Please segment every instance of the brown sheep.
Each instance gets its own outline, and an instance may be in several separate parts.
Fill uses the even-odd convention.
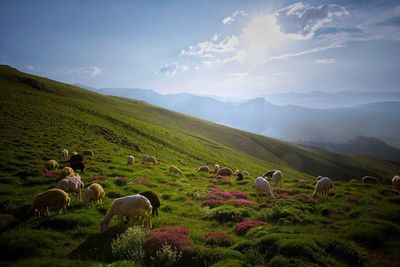
[[[70,205],[70,199],[67,193],[60,189],[50,189],[35,195],[31,208],[30,214],[34,215],[39,218],[43,215],[43,211],[48,217],[49,215],[48,207],[52,207],[59,208],[58,215],[62,210],[65,214],[66,207]]]
[[[378,184],[379,182],[377,178],[376,177],[368,176],[364,176],[362,179],[362,183],[365,184]]]
[[[233,172],[230,168],[226,167],[219,169],[219,172],[218,170],[217,175],[224,176],[230,176],[234,173]]]
[[[210,172],[210,170],[208,166],[202,166],[198,168],[197,171],[198,172]]]
[[[45,170],[49,171],[53,171],[58,169],[57,168],[59,167],[59,165],[56,160],[50,160],[46,162],[45,166]]]
[[[153,208],[152,211],[152,215],[154,218],[154,215],[158,216],[158,209],[160,206],[161,205],[159,197],[155,192],[151,191],[145,191],[139,194],[147,198],[150,202]]]

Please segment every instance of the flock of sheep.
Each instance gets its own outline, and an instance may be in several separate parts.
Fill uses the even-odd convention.
[[[84,186],[80,176],[75,172],[77,168],[83,172],[84,166],[83,159],[78,153],[74,152],[71,156],[70,161],[70,167],[64,167],[60,173],[60,181],[52,188],[38,194],[34,198],[31,209],[31,213],[39,218],[44,215],[48,215],[48,207],[58,208],[58,215],[61,211],[65,212],[66,208],[70,203],[69,193],[74,194],[82,201],[81,192]],[[146,191],[139,194],[122,197],[115,199],[112,203],[104,218],[101,221],[101,231],[106,230],[112,218],[116,215],[122,223],[124,219],[139,219],[141,224],[150,228],[152,227],[150,214],[158,216],[158,209],[160,206],[160,200],[157,194],[152,191]],[[271,200],[275,200],[275,196],[272,192],[272,186],[277,187],[281,186],[283,175],[280,170],[270,170],[262,176],[256,178],[253,185],[255,188],[257,201],[261,201],[264,194]],[[105,192],[101,185],[97,183],[93,183],[86,188],[83,199],[83,205],[88,206],[94,204],[100,203],[105,196]],[[234,172],[228,167],[220,168],[219,164],[213,167],[203,166],[197,168],[197,172],[203,172],[212,173],[218,176],[230,176],[234,174],[239,182],[245,176],[249,176],[248,171],[241,171],[237,170]],[[317,198],[327,198],[330,190],[334,187],[331,179],[327,177],[317,176],[315,187],[312,197]],[[145,165],[157,165],[157,159],[153,156],[145,155],[141,161]],[[45,165],[45,170],[50,171],[56,170],[59,166],[56,160],[48,160]],[[177,166],[170,166],[168,170],[171,174],[183,176],[183,172]],[[361,183],[378,183],[378,179],[371,176],[364,176]],[[69,158],[68,151],[65,149],[61,151],[61,158],[65,160]],[[400,185],[400,176],[395,176],[392,180],[393,185]],[[91,150],[84,150],[83,155],[93,158],[94,154]],[[134,156],[129,155],[127,161],[127,165],[132,165],[135,160]]]

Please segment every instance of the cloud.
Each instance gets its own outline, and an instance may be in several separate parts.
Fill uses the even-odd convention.
[[[311,38],[317,30],[326,24],[332,22],[334,17],[339,17],[344,15],[348,15],[348,11],[343,7],[338,5],[332,4],[326,4],[315,7],[313,6],[305,6],[303,3],[299,2],[286,7],[279,10],[274,13],[278,24],[282,33],[289,34],[294,34],[303,37],[304,39]]]
[[[179,72],[184,72],[189,71],[189,67],[185,65],[184,65],[174,62],[175,63],[168,64],[158,70],[157,73],[159,73],[170,76],[174,76],[175,75]]]
[[[238,37],[234,35],[226,37],[224,39],[217,43],[215,43],[208,41],[201,42],[195,45],[189,46],[189,48],[181,51],[181,55],[196,56],[204,57],[206,58],[210,58],[215,57],[215,54],[222,53],[232,52],[236,51],[236,48],[239,42]]]
[[[96,66],[86,66],[84,67],[78,67],[69,71],[70,74],[79,75],[81,75],[93,77],[100,74],[102,72],[100,68]]]
[[[229,75],[230,77],[239,78],[243,78],[248,76],[249,74],[248,72],[244,72],[242,73],[230,73]]]
[[[300,52],[285,54],[268,58],[266,61],[277,60],[286,60],[293,57],[297,57],[305,55],[319,52],[324,51],[329,49],[340,48],[344,46],[342,45],[330,45],[332,46],[320,47],[316,48],[302,51]]]
[[[213,41],[217,41],[219,38],[219,34],[215,33],[214,33],[213,37],[210,39]]]
[[[34,67],[30,65],[27,65],[26,68],[30,70],[34,70]]]
[[[317,64],[332,64],[336,63],[336,59],[332,58],[327,58],[323,59],[318,59],[314,62]]]
[[[230,24],[234,22],[235,21],[235,17],[239,15],[242,16],[248,16],[248,14],[243,10],[239,10],[241,11],[235,11],[231,16],[225,17],[222,21],[223,24]]]

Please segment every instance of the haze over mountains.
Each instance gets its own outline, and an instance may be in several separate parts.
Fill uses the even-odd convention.
[[[346,93],[328,94],[324,93],[316,94],[293,94],[292,103],[298,103],[304,102],[325,104],[326,107],[340,106],[345,104],[342,100],[348,96],[348,102],[352,101],[357,104],[352,107],[342,108],[317,109],[292,105],[275,105],[263,98],[258,98],[239,103],[225,102],[209,97],[186,94],[161,94],[154,91],[145,89],[107,88],[96,89],[85,86],[84,87],[103,94],[142,100],[155,105],[233,127],[293,142],[313,142],[313,146],[329,149],[330,146],[323,146],[317,144],[338,144],[345,143],[360,136],[375,137],[392,146],[400,148],[400,102],[400,92],[387,93]],[[379,101],[384,99],[385,102],[358,104],[370,101]],[[283,99],[283,95],[276,95],[272,99]],[[354,153],[363,152],[356,149]],[[331,94],[333,100],[328,99]],[[291,95],[286,93],[286,98]],[[390,99],[398,101],[386,101]]]

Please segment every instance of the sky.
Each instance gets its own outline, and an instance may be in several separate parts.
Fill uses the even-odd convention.
[[[400,1],[343,0],[339,1],[249,1],[222,0],[216,1],[151,1],[57,0],[41,1],[1,0],[0,5],[0,64],[6,64],[27,72],[72,84],[79,83],[98,88],[110,87],[142,88],[155,90],[162,93],[190,93],[200,95],[212,95],[237,99],[257,97],[277,93],[322,91],[326,92],[347,91],[400,91]]]

